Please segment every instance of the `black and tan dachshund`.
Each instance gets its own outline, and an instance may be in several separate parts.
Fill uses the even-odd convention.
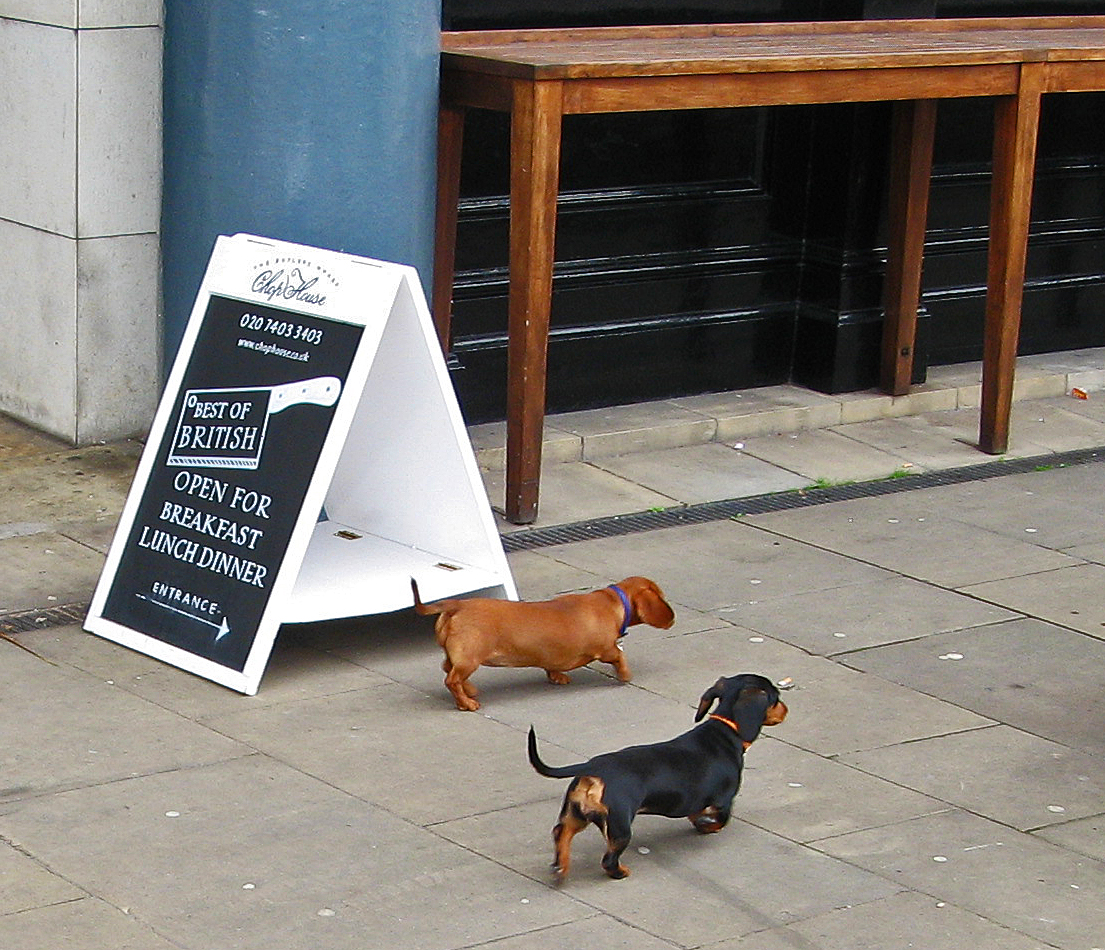
[[[619,880],[630,873],[619,859],[631,840],[631,823],[639,813],[688,818],[699,833],[719,832],[729,820],[732,801],[740,787],[744,753],[765,726],[781,723],[788,711],[773,683],[761,675],[743,674],[720,679],[702,695],[694,719],[701,724],[667,742],[634,746],[597,756],[577,765],[549,767],[538,756],[536,735],[531,725],[528,742],[529,761],[539,774],[555,778],[573,777],[553,831],[554,847],[553,870],[561,880],[569,873],[571,839],[591,822],[603,832],[608,846],[601,863],[608,876]],[[716,699],[716,711],[703,720]]]

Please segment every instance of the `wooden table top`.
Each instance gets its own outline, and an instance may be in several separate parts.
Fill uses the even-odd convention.
[[[595,28],[514,31],[450,32],[442,33],[442,64],[445,69],[530,79],[581,79],[585,78],[939,66],[958,66],[1044,61],[1105,60],[1105,16],[1074,16],[984,19],[904,20]]]

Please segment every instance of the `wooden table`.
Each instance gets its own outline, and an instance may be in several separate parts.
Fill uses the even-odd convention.
[[[948,98],[995,96],[994,152],[979,447],[996,455],[1007,449],[1041,95],[1046,92],[1105,90],[1105,17],[1070,17],[833,22],[444,33],[439,128],[437,229],[433,295],[434,318],[443,347],[448,348],[464,113],[469,107],[502,111],[511,114],[510,249],[509,260],[506,515],[514,523],[530,523],[537,517],[562,116],[580,114],[870,101],[894,101],[890,187],[890,222],[881,379],[888,393],[905,394],[911,377],[937,101]]]

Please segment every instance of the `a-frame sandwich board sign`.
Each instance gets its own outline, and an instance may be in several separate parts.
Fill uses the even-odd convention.
[[[89,631],[249,695],[256,693],[279,625],[375,614],[412,605],[410,578],[415,577],[425,600],[475,593],[514,599],[517,594],[414,268],[239,233],[218,238],[127,498],[84,628]]]

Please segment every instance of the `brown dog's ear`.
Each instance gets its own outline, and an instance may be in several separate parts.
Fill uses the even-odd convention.
[[[720,699],[723,694],[726,681],[724,677],[719,679],[716,683],[704,692],[700,700],[696,714],[694,718],[695,723],[702,720],[710,708],[714,701]]]
[[[638,616],[641,621],[651,626],[662,629],[671,628],[675,617],[673,610],[663,597],[661,592],[657,586],[651,582],[647,582],[640,590],[634,598],[634,606]]]

